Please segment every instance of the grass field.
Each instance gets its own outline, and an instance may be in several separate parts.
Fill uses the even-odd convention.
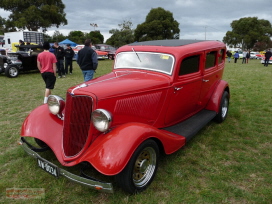
[[[76,203],[80,204],[87,203],[135,203],[140,204],[205,203],[250,203],[265,204],[272,203],[272,124],[272,65],[265,67],[257,60],[250,60],[249,64],[241,64],[241,60],[236,64],[227,62],[223,78],[230,83],[231,98],[228,119],[223,124],[210,123],[193,139],[188,144],[188,145],[172,155],[161,157],[157,174],[153,182],[146,191],[136,195],[128,195],[114,184],[115,194],[107,194],[98,192],[71,182],[64,178],[56,179],[38,168],[35,160],[27,155],[17,143],[19,139],[21,125],[26,116],[36,107],[43,103],[44,84],[39,73],[22,74],[13,79],[8,78],[1,73],[0,78],[0,145],[1,151],[0,164],[0,203]],[[6,188],[44,188],[46,197],[40,199],[13,200],[6,197]],[[82,82],[83,78],[80,70],[75,64],[74,73],[66,78],[57,79],[56,86],[52,93],[64,97],[67,88]],[[95,78],[110,71],[113,61],[99,61],[99,66]],[[49,152],[46,156],[53,159],[54,155]]]

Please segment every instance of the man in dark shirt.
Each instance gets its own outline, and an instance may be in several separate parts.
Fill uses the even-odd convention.
[[[57,59],[57,63],[56,63],[58,71],[58,78],[60,78],[65,77],[64,62],[63,64],[65,54],[64,49],[63,47],[59,46],[59,45],[56,41],[54,44],[55,49],[54,53]]]
[[[85,45],[83,49],[79,50],[78,55],[77,62],[81,69],[83,74],[84,80],[85,82],[91,80],[93,77],[94,73],[97,68],[98,64],[97,55],[95,51],[91,48],[92,44],[90,39],[86,39],[84,45]]]
[[[74,52],[70,45],[71,44],[67,44],[67,48],[65,50],[65,73],[68,74],[68,65],[69,67],[69,73],[72,74],[73,66],[72,61],[74,56]]]
[[[271,51],[270,50],[269,48],[268,50],[265,54],[265,58],[264,65],[265,66],[267,67],[269,63],[270,58],[272,55]]]

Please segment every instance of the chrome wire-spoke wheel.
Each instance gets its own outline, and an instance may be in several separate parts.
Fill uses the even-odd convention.
[[[150,180],[155,171],[156,165],[156,153],[154,149],[150,147],[147,147],[142,151],[136,160],[133,173],[133,180],[136,187],[142,187],[146,185]]]

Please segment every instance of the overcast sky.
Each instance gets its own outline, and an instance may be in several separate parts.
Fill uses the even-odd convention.
[[[67,26],[61,26],[58,28],[49,28],[47,34],[52,35],[56,29],[63,34],[67,36],[70,31],[79,30],[84,32],[88,32],[99,29],[105,40],[110,37],[109,30],[114,29],[119,29],[118,25],[124,21],[131,21],[133,24],[133,28],[144,22],[147,15],[151,9],[161,7],[171,12],[175,20],[179,22],[180,34],[180,39],[183,39],[218,40],[222,41],[227,31],[231,30],[230,23],[234,20],[238,20],[244,17],[256,17],[267,20],[272,24],[272,0],[79,0],[75,1],[67,0],[62,0],[66,7],[65,11],[68,22]],[[0,9],[0,16],[7,18],[10,13]],[[99,26],[95,28],[89,25],[93,22]]]

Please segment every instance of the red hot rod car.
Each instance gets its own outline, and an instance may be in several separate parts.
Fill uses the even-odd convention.
[[[101,175],[115,176],[117,182],[121,188],[130,193],[136,193],[144,190],[152,182],[158,167],[158,158],[161,153],[171,154],[183,147],[193,136],[211,120],[222,122],[226,119],[228,111],[230,94],[228,83],[222,79],[225,61],[226,44],[216,41],[176,40],[159,40],[133,43],[122,47],[117,50],[115,62],[112,72],[68,89],[65,100],[59,96],[51,95],[48,100],[48,104],[42,105],[31,112],[22,125],[20,143],[26,152],[36,159],[39,167],[56,177],[62,176],[79,183],[106,192],[113,192],[112,182],[103,182],[92,178],[84,173],[77,175],[65,170],[60,165],[70,167],[80,164],[87,164]],[[52,150],[60,164],[56,164],[43,158],[38,151]]]

